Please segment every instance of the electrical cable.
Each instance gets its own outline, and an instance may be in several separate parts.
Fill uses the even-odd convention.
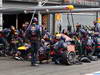
[[[72,13],[70,9],[70,11],[72,20],[73,28],[74,33],[75,31],[75,27],[74,22],[74,18]]]
[[[27,30],[31,27],[33,19],[34,19],[34,15],[36,14],[36,10],[35,10],[32,15],[32,17],[30,23],[25,32],[26,35]],[[45,1],[41,0],[42,5],[40,6],[44,6],[48,1],[49,0]]]
[[[26,35],[27,30],[31,27],[33,19],[34,19],[34,16],[36,12],[35,10],[32,15],[32,17],[30,23],[25,32]]]
[[[71,25],[69,19],[69,13],[67,13],[67,17],[68,25],[70,26]]]

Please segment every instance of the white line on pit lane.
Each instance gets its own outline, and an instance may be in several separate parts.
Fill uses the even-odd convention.
[[[95,72],[90,74],[84,74],[87,75],[100,75],[100,71],[97,71],[99,72]]]

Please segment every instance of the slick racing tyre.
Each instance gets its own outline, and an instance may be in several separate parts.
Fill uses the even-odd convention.
[[[75,52],[64,52],[62,55],[62,60],[60,62],[63,64],[67,65],[71,65],[75,63],[75,60],[76,56]]]

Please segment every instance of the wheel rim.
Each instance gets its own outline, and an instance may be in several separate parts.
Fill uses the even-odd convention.
[[[68,62],[71,64],[75,63],[74,62],[75,57],[75,53],[69,53],[68,58]]]

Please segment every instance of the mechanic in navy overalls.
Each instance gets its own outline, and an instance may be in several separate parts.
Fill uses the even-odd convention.
[[[40,39],[41,35],[41,26],[37,24],[37,18],[34,18],[33,20],[33,24],[31,26],[30,31],[30,35],[29,33],[30,37],[29,37],[31,44],[31,50],[32,56],[31,65],[33,66],[37,66],[38,64],[37,65],[38,57],[37,55],[38,51],[40,42],[41,38]]]

